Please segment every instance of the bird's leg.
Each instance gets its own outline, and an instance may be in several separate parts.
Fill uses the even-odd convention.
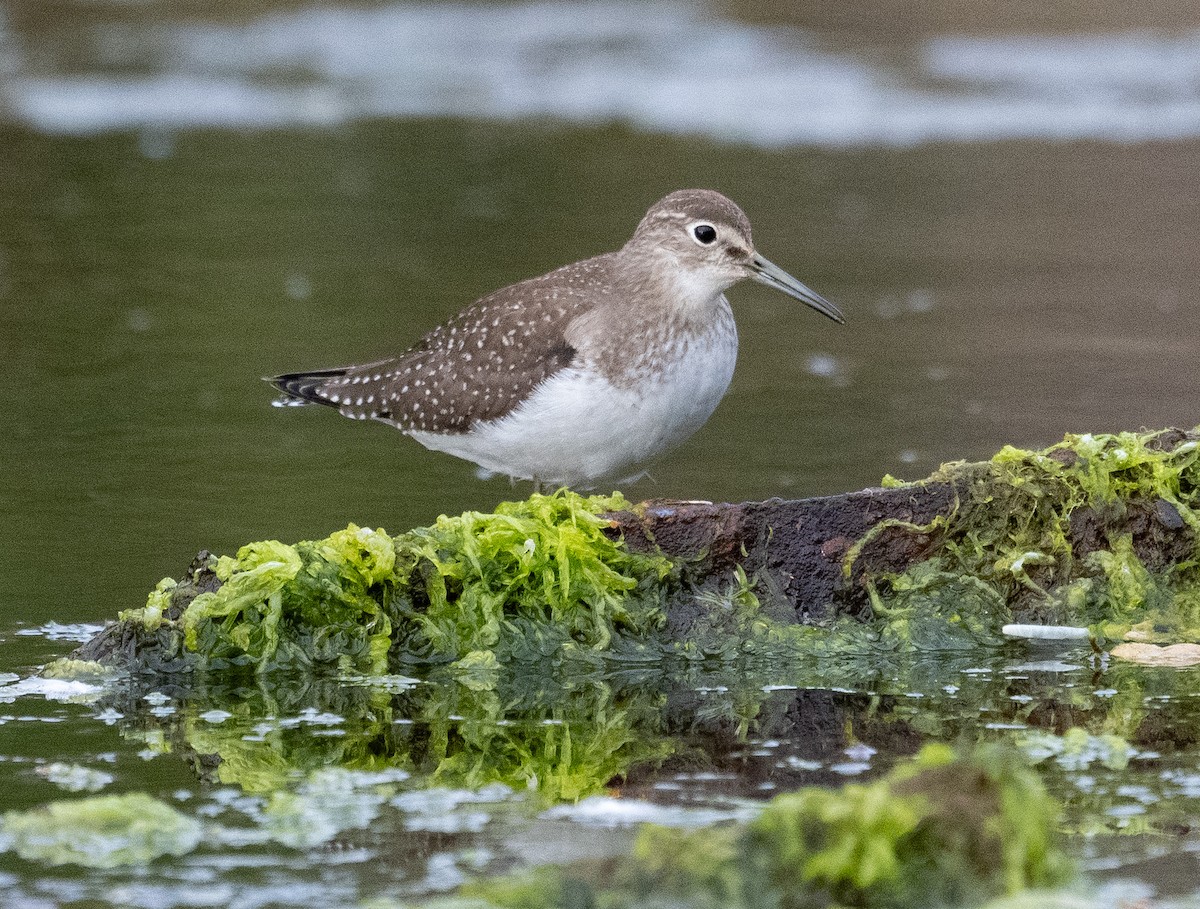
[[[542,482],[536,477],[532,477],[533,489],[533,494],[543,494],[544,490]]]

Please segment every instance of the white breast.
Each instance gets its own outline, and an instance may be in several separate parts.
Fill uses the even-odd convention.
[[[489,470],[522,479],[586,487],[601,479],[625,477],[640,465],[684,441],[706,422],[729,387],[736,359],[737,337],[728,303],[722,297],[722,311],[709,332],[666,347],[656,353],[654,370],[633,383],[615,384],[584,362],[559,372],[538,387],[527,401],[500,420],[477,425],[466,434],[442,435],[424,432],[409,433],[422,445],[470,460]]]

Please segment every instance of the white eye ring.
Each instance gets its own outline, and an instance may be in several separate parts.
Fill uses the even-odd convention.
[[[717,232],[715,227],[711,224],[707,222],[698,222],[689,226],[688,230],[690,235],[697,244],[703,246],[710,246],[717,240]]]

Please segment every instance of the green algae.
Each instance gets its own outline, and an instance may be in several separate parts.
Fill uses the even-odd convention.
[[[783,893],[815,885],[841,902],[870,905],[957,905],[978,903],[993,895],[1062,882],[1068,875],[1067,863],[1052,841],[1059,810],[1034,773],[1011,751],[986,744],[963,758],[944,745],[930,745],[881,780],[866,784],[849,784],[840,791],[812,788],[775,799],[749,829],[767,875]]]
[[[135,793],[56,802],[30,811],[6,812],[0,822],[0,842],[25,859],[51,865],[72,864],[96,868],[110,868],[125,865],[144,864],[165,855],[179,856],[191,851],[201,842],[203,825],[163,802],[143,793]]]
[[[897,529],[937,540],[930,556],[898,573],[867,573],[864,578],[882,640],[919,649],[996,643],[1001,626],[1013,620],[1014,610],[1045,625],[1088,626],[1097,642],[1133,635],[1141,640],[1200,641],[1200,502],[1200,448],[1195,440],[1174,430],[1159,432],[1069,435],[1060,443],[1038,452],[1006,447],[984,464],[948,464],[926,482],[953,483],[959,498],[952,512],[923,527],[884,521],[848,553],[844,568],[848,579],[874,536]],[[1167,559],[1161,550],[1182,548],[1182,557]],[[903,485],[889,476],[887,486]]]
[[[850,661],[893,660],[907,654],[998,646],[1009,622],[1088,627],[1097,643],[1125,637],[1153,641],[1200,640],[1200,515],[1195,501],[1200,480],[1200,446],[1184,432],[1071,436],[1041,452],[1006,447],[987,463],[946,465],[924,483],[950,485],[957,495],[953,507],[924,525],[886,519],[850,546],[843,563],[846,588],[864,590],[870,611],[837,612],[819,628],[793,624],[768,574],[750,575],[739,565],[722,591],[697,595],[685,636],[672,636],[666,614],[687,567],[627,549],[604,514],[631,508],[621,496],[584,498],[568,491],[499,505],[493,514],[470,512],[395,536],[353,525],[324,539],[290,545],[272,541],[249,544],[234,556],[211,560],[189,578],[161,581],[143,608],[122,614],[126,623],[158,646],[135,648],[162,669],[330,670],[371,675],[410,665],[452,664],[464,685],[487,689],[505,663],[579,668],[669,660],[733,662],[818,660],[835,667]],[[899,571],[871,567],[878,542],[899,536],[918,540],[923,557]]]
[[[332,665],[341,670],[384,671],[391,640],[391,624],[381,602],[393,577],[396,554],[391,538],[382,532],[352,525],[324,540],[304,542],[291,546],[272,541],[244,545],[235,558],[221,557],[213,570],[222,583],[220,589],[199,594],[179,617],[185,651],[199,655],[202,665],[222,666],[252,663],[258,671],[284,666]],[[158,605],[153,593],[147,611]]]
[[[490,660],[564,660],[623,646],[635,649],[662,626],[670,564],[665,558],[634,554],[606,534],[611,524],[599,514],[630,507],[621,496],[584,498],[566,491],[499,505],[493,514],[470,512],[392,537],[380,530],[351,526],[323,540],[286,544],[276,541],[255,542],[205,565],[191,579],[160,581],[143,608],[122,613],[121,618],[158,642],[158,664],[174,668],[274,670],[328,668],[344,673],[384,674],[392,662],[458,662],[476,672]],[[199,575],[208,570],[222,583],[215,589],[204,589]]]
[[[490,650],[502,662],[510,659],[541,660],[576,652],[601,651],[650,638],[665,622],[666,584],[673,567],[665,558],[634,554],[606,534],[612,524],[600,514],[630,508],[621,496],[584,498],[565,490],[550,496],[535,495],[525,502],[500,503],[493,514],[469,512],[455,518],[441,517],[433,527],[416,529],[398,538],[398,560],[407,576],[419,580],[395,598],[401,657],[410,660],[458,659]]]
[[[934,744],[874,783],[852,783],[835,790],[810,787],[773,799],[749,825],[683,830],[647,825],[641,830],[629,859],[614,866],[546,869],[464,886],[461,896],[498,907],[597,905],[613,909],[646,905],[772,909],[842,905],[866,907],[969,906],[1029,888],[1059,885],[1071,877],[1071,867],[1053,838],[1059,808],[1016,752],[991,744],[962,755],[945,746]]]

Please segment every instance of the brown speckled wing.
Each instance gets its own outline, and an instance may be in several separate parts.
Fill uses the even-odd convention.
[[[515,409],[538,385],[576,360],[576,349],[565,339],[568,326],[578,314],[599,302],[609,284],[603,280],[606,256],[569,265],[549,274],[510,286],[484,297],[426,335],[420,342],[397,358],[354,367],[275,377],[271,381],[290,396],[335,407],[346,417],[385,421],[406,431],[465,433],[477,422],[499,419]]]

